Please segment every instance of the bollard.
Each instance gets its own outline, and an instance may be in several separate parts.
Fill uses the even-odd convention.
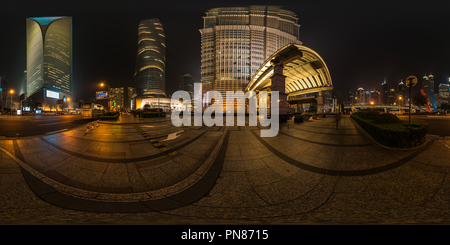
[[[90,130],[89,123],[87,125],[87,132],[86,130],[87,133],[91,131]]]
[[[92,130],[95,128],[94,123],[93,121],[92,124]]]
[[[97,120],[97,127],[99,127],[99,120]]]

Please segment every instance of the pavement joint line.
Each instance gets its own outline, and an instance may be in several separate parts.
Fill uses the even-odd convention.
[[[309,143],[324,145],[328,146],[341,147],[363,147],[373,145],[372,143],[362,144],[351,144],[353,145],[347,144],[336,144],[326,143],[314,141],[309,140],[297,137],[280,131],[279,133],[280,133],[289,137],[291,137],[300,140],[305,141]]]
[[[97,192],[82,190],[59,183],[34,169],[5,149],[0,146],[0,149],[20,166],[23,175],[31,190],[38,196],[47,202],[60,207],[73,209],[83,211],[91,211],[107,213],[110,212],[155,212],[174,209],[189,205],[205,196],[213,187],[223,165],[229,135],[225,130],[223,134],[213,147],[212,151],[203,163],[192,175],[176,184],[158,191],[163,191],[161,197],[157,198],[150,198],[155,191],[144,192],[146,198],[143,198],[143,193],[120,194],[114,193],[108,193],[109,200],[101,199],[96,199],[101,193]],[[73,206],[71,202],[78,203],[83,203],[82,208]],[[134,209],[139,205],[139,210]],[[88,196],[95,197],[90,199]],[[203,132],[200,136],[204,135]]]
[[[433,141],[429,141],[423,146],[415,150],[415,152],[401,159],[395,161],[386,165],[372,168],[368,169],[354,170],[340,170],[328,169],[317,167],[301,162],[290,157],[277,150],[255,133],[257,129],[253,129],[255,130],[250,130],[253,135],[270,151],[275,155],[284,161],[300,168],[304,170],[320,174],[334,176],[362,176],[375,174],[384,172],[399,167],[409,161],[413,159],[419,155],[433,143]]]
[[[136,130],[146,139],[156,148],[168,155],[173,156],[178,154],[179,153],[175,150],[170,149],[170,148],[165,145],[161,143],[156,139],[150,136],[138,126],[137,125],[133,125]],[[162,130],[157,130],[153,132],[160,131]],[[176,127],[171,127],[174,128]]]

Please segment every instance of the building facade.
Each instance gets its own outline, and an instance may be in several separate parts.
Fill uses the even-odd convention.
[[[159,97],[166,97],[166,90],[165,81],[166,77],[165,73],[166,55],[166,47],[164,31],[162,25],[158,19],[154,18],[152,19],[145,19],[140,22],[138,28],[138,45],[136,65],[134,77],[134,86],[138,97],[146,98]]]
[[[26,22],[27,50],[26,93],[27,100],[33,100],[42,103],[44,110],[58,110],[63,108],[55,101],[72,96],[73,77],[72,76],[72,17],[38,17],[36,18],[27,18]]]
[[[276,51],[290,43],[297,44],[302,44],[299,40],[299,28],[298,19],[293,12],[274,6],[250,6],[248,7],[232,7],[216,8],[209,10],[203,18],[204,22],[203,29],[200,29],[202,43],[201,48],[201,80],[203,93],[213,90],[220,92],[224,100],[226,100],[225,91],[243,91],[264,61],[272,55]],[[208,106],[211,102],[209,96],[204,96],[204,106]]]

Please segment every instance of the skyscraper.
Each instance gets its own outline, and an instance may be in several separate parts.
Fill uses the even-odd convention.
[[[179,90],[182,90],[187,92],[190,94],[191,98],[194,98],[194,86],[195,80],[193,76],[189,73],[188,73],[181,75],[179,78]]]
[[[432,109],[432,108],[436,108],[435,100],[434,81],[434,76],[430,74],[429,76],[424,75],[422,82],[422,88],[427,99],[429,108]]]
[[[363,88],[361,86],[359,89],[358,87],[357,94],[357,103],[360,105],[364,105],[365,103],[365,93]]]
[[[389,103],[389,95],[388,84],[385,79],[383,83],[382,83],[381,100],[381,104],[386,105],[390,104]]]
[[[274,6],[250,6],[248,7],[232,7],[216,8],[209,10],[203,18],[204,22],[203,29],[200,29],[202,44],[201,80],[203,88],[203,93],[212,90],[219,91],[225,100],[225,91],[243,91],[258,69],[267,58],[279,49],[290,43],[301,44],[299,40],[299,28],[298,19],[293,12]],[[205,95],[204,99],[209,104],[209,99]]]
[[[26,18],[27,47],[27,62],[26,97],[42,103],[44,110],[60,109],[54,100],[61,99],[65,96],[72,96],[72,90],[72,17],[39,17],[35,18]]]
[[[166,95],[165,80],[166,48],[164,31],[162,25],[158,19],[155,18],[151,19],[145,19],[140,22],[138,28],[138,43],[137,58],[134,79],[134,86],[136,90],[137,96],[139,98],[165,97]]]
[[[403,83],[402,79],[398,86],[398,94],[399,98],[401,96],[403,101],[405,101],[402,103],[406,103],[407,99],[408,99],[409,95],[407,92],[407,88],[404,82]]]

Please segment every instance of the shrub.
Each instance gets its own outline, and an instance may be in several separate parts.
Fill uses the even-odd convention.
[[[378,124],[391,124],[400,123],[401,121],[398,117],[392,114],[388,113],[383,113],[385,114],[380,114],[376,116],[373,118],[375,123]]]
[[[356,115],[362,118],[367,119],[373,119],[377,116],[381,114],[379,113],[381,112],[372,110],[370,111],[363,111],[355,113],[355,115]]]
[[[378,142],[384,145],[391,147],[403,148],[416,146],[421,144],[426,141],[425,136],[428,129],[428,124],[419,122],[412,122],[409,128],[409,122],[405,121],[400,121],[400,123],[388,124],[378,124],[373,121],[375,120],[361,118],[357,115],[350,116],[355,120],[355,122],[373,138]]]

